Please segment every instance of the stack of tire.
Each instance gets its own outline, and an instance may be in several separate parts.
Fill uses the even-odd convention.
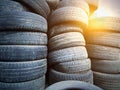
[[[43,9],[44,5],[48,5],[47,4],[44,0],[39,0],[35,1],[31,0],[21,0],[22,3],[17,2],[12,0],[0,0],[0,90],[44,90],[45,86],[45,75],[47,68],[47,59],[46,61],[47,53],[47,33],[46,35],[47,29],[47,22],[45,18],[44,17],[48,18],[47,17],[47,12],[46,14],[45,12],[43,16],[41,10],[41,14],[36,14],[32,12],[27,9],[29,5],[26,4],[28,3],[32,5],[34,6],[32,7],[31,5],[31,8],[38,5],[34,5],[35,2],[40,4],[41,2],[42,4],[43,5],[38,7],[36,7],[40,9],[40,7]],[[24,2],[25,1],[27,2],[25,5]]]
[[[89,26],[90,26],[86,33],[87,47],[89,55],[89,56],[92,60],[92,69],[94,72],[94,81],[96,85],[104,89],[105,90],[119,90],[120,88],[120,18],[116,17],[98,17],[91,19],[91,22]]]
[[[91,70],[91,62],[89,58],[88,59],[88,54],[86,49],[85,46],[85,41],[83,35],[83,31],[87,25],[88,23],[89,6],[88,5],[84,0],[62,0],[58,5],[56,10],[52,13],[49,19],[49,28],[50,28],[48,32],[49,36],[49,52],[48,56],[49,70],[49,84],[52,84],[56,82],[68,80],[77,80],[93,83],[93,73]]]

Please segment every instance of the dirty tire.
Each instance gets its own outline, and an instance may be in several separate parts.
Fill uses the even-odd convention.
[[[47,32],[47,23],[46,19],[39,15],[33,13],[27,12],[18,12],[12,11],[10,12],[4,12],[0,13],[0,29],[1,31],[6,30],[21,30],[36,31]]]
[[[66,48],[78,46],[85,46],[85,40],[82,34],[78,32],[67,32],[69,33],[65,33],[57,35],[49,39],[49,49],[50,51],[55,50]]]

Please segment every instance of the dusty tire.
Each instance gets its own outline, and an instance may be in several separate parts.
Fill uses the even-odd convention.
[[[119,74],[120,72],[120,60],[111,61],[109,60],[99,60],[95,59],[97,60],[93,59],[91,60],[92,70],[94,71],[106,73],[111,74]]]
[[[0,44],[3,45],[47,45],[47,35],[45,33],[33,32],[27,32],[23,31],[25,32],[11,31],[4,31],[0,32]]]
[[[57,25],[61,23],[68,23],[66,22],[70,23],[74,23],[73,22],[83,27],[85,27],[88,23],[88,17],[84,10],[80,8],[74,7],[63,7],[58,9],[57,9],[51,14],[49,22],[50,27],[55,26],[53,25]]]
[[[89,57],[95,59],[109,60],[120,60],[120,49],[118,48],[111,47],[98,45],[87,44],[87,49]]]
[[[47,54],[47,47],[45,46],[38,46],[24,45],[26,46],[22,45],[0,45],[0,61],[26,61],[37,60],[41,59],[46,58]]]
[[[49,39],[49,49],[50,51],[55,50],[66,48],[78,46],[85,46],[85,40],[82,34],[78,32],[67,32],[69,33],[65,33],[57,35]]]
[[[20,11],[22,12],[10,11],[12,12],[4,12],[0,13],[0,29],[1,31],[6,30],[24,30],[22,31],[26,30],[31,31],[36,31],[47,32],[47,23],[46,19],[39,15],[32,13],[28,12],[24,12]]]
[[[96,72],[94,72],[94,81],[95,85],[96,85],[100,87],[105,90],[119,90],[120,88],[120,74],[108,74]]]
[[[75,47],[67,48],[55,51],[49,52],[48,56],[49,64],[52,64],[64,62],[74,61],[83,59],[87,59],[88,57],[87,51],[85,47],[81,46],[77,46],[79,47]]]
[[[79,81],[73,80],[69,80],[67,81],[62,81],[54,84],[45,89],[46,90],[103,90],[98,87],[94,85],[87,83]]]
[[[14,83],[19,82],[23,82],[32,80],[37,79],[45,75],[45,74],[47,70],[47,61],[46,59],[42,59],[42,60],[31,61],[27,62],[0,62],[0,72],[1,70],[0,77],[0,82]]]
[[[74,73],[73,74],[77,73],[81,73],[87,71],[91,69],[91,63],[90,59],[83,59],[85,60],[80,60],[68,62],[64,62],[62,63],[56,64],[53,66],[51,67],[54,69],[60,72],[67,73],[72,73],[70,74]]]

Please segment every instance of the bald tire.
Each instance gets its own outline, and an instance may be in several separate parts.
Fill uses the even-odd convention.
[[[42,60],[31,61],[21,62],[0,62],[0,72],[1,70],[0,77],[0,82],[14,83],[19,82],[23,82],[32,80],[37,79],[40,77],[44,76],[46,74],[47,68],[47,61],[46,59],[42,59]]]
[[[88,23],[88,17],[84,10],[80,8],[76,7],[64,7],[57,9],[54,11],[53,12],[50,17],[49,22],[50,27],[63,23],[68,23],[66,22],[70,23],[74,23],[73,22],[83,27],[85,27]]]
[[[25,8],[26,7],[23,7],[20,3],[10,0],[1,0],[0,3],[0,12],[4,12],[5,11],[9,12],[14,11],[26,11]]]
[[[111,74],[119,74],[120,72],[120,60],[110,61],[112,60],[99,60],[95,59],[97,60],[93,59],[91,61],[92,66],[92,70],[95,71],[106,73]]]
[[[49,64],[53,64],[51,65],[58,63],[64,62],[75,61],[76,60],[87,59],[88,57],[87,51],[85,47],[81,46],[76,46],[78,47],[72,47],[63,49],[50,52],[49,52],[48,56]]]
[[[46,19],[39,15],[33,13],[27,12],[18,11],[20,12],[13,11],[9,12],[5,11],[7,12],[1,12],[0,15],[0,30],[3,31],[9,30],[22,31],[34,31],[45,32],[46,34],[47,30],[47,23]]]
[[[44,0],[33,0],[35,1],[31,0],[14,0],[19,2],[27,8],[28,8],[32,11],[44,17],[45,18],[47,18],[50,12],[50,9],[46,1]]]
[[[47,54],[47,47],[45,46],[41,46],[35,45],[37,46],[27,45],[0,45],[0,61],[25,61],[38,60],[44,58],[46,58]]]
[[[78,46],[85,46],[85,40],[82,34],[78,32],[67,32],[69,33],[65,33],[57,35],[49,39],[49,49],[50,51],[55,50],[66,48]]]
[[[0,82],[0,89],[3,90],[44,90],[45,88],[45,76],[41,77],[37,79],[29,81],[17,83],[8,83]]]
[[[3,45],[47,45],[47,35],[45,33],[35,32],[31,32],[23,31],[25,32],[11,31],[2,31],[4,32],[0,32],[0,44]]]
[[[48,33],[50,38],[57,35],[69,32],[78,32],[83,33],[82,27],[81,29],[78,25],[72,24],[62,24],[52,27],[48,32],[50,33]]]
[[[107,60],[120,60],[120,49],[118,48],[105,46],[99,45],[87,44],[87,50],[90,58],[100,59]]]
[[[84,10],[85,10],[85,11],[89,16],[89,7],[87,2],[83,0],[64,0],[60,1],[60,2],[57,7],[58,8],[65,7],[69,7],[69,6],[81,8]]]
[[[56,64],[53,66],[51,67],[60,72],[72,74],[73,72],[73,74],[77,73],[75,74],[80,73],[87,71],[91,69],[91,63],[90,59],[86,59],[82,60],[79,60],[67,62],[63,62],[63,63]]]
[[[89,71],[85,73],[76,74],[72,74],[64,73],[57,71],[53,69],[51,69],[49,73],[49,83],[52,84],[56,83],[57,82],[69,80],[75,80],[82,81],[90,83],[93,83],[93,75],[92,71]]]
[[[95,85],[96,85],[101,88],[105,90],[119,90],[120,88],[120,74],[108,74],[96,72],[94,72],[94,81]]]
[[[92,31],[92,32],[88,30],[86,34],[86,39],[87,43],[92,44],[96,44],[110,46],[120,48],[120,34],[118,33],[112,32],[98,31]]]

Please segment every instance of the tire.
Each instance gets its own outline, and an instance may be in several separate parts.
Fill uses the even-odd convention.
[[[41,78],[30,81],[18,83],[8,83],[0,82],[0,89],[3,90],[44,90],[43,87],[45,88],[45,76],[41,77]]]
[[[35,1],[31,0],[14,0],[17,1],[24,5],[24,7],[25,5],[27,9],[28,8],[34,12],[44,17],[45,18],[47,18],[50,12],[50,9],[46,1],[44,0],[33,0]]]
[[[120,72],[120,61],[118,60],[113,61],[107,60],[97,60],[93,59],[91,60],[92,64],[92,70],[94,71],[106,73],[111,74],[119,74]]]
[[[49,73],[49,83],[52,84],[56,83],[57,82],[69,80],[77,80],[86,82],[91,83],[93,83],[93,75],[92,71],[89,71],[85,73],[77,74],[69,74],[56,71],[53,69],[51,69]]]
[[[8,30],[21,30],[36,31],[47,32],[47,23],[46,19],[39,15],[33,13],[27,12],[17,12],[13,11],[11,12],[4,12],[0,13],[0,29],[1,31],[5,30],[3,31]]]
[[[103,90],[98,87],[94,85],[80,81],[73,80],[70,80],[66,81],[62,81],[54,84],[45,89],[46,90]]]
[[[119,90],[120,88],[120,74],[108,74],[96,72],[94,72],[94,79],[95,85],[99,86],[100,87],[105,90]]]
[[[99,45],[96,45],[88,44],[87,47],[89,57],[95,59],[109,60],[120,60],[120,49],[118,48],[111,47]]]
[[[71,74],[69,73],[73,74],[77,73],[75,74],[80,73],[87,71],[91,69],[91,63],[90,59],[83,59],[85,60],[80,60],[68,62],[64,62],[62,63],[56,64],[53,66],[51,67],[54,69],[60,72],[67,73]]]
[[[0,61],[10,61],[8,62],[13,61],[25,61],[38,60],[44,58],[46,58],[47,54],[47,47],[45,46],[38,46],[24,45],[26,46],[22,45],[0,45]]]
[[[111,32],[107,32],[103,31],[105,32],[101,31],[91,31],[93,32],[89,31],[86,33],[86,39],[87,43],[92,44],[96,44],[110,46],[120,48],[120,34],[118,33]]]
[[[76,22],[77,25],[81,25],[80,26],[85,28],[85,27],[88,23],[88,17],[84,10],[80,8],[76,7],[64,7],[57,9],[52,13],[50,17],[49,22],[50,27],[63,23],[74,23],[75,24]]]
[[[77,47],[75,47],[67,48],[55,51],[50,52],[48,55],[49,64],[52,65],[58,63],[67,62],[79,60],[87,59],[88,57],[87,51],[85,47],[79,46]]]
[[[60,34],[49,39],[49,49],[50,51],[55,50],[59,50],[60,49],[72,47],[79,46],[85,46],[85,40],[82,34],[78,32],[70,32],[66,33]]]
[[[50,38],[57,35],[68,32],[78,32],[83,33],[83,30],[78,26],[74,24],[62,24],[55,26],[50,29],[48,35],[49,33],[49,36]]]
[[[0,76],[0,82],[14,83],[19,82],[23,82],[32,80],[37,79],[45,75],[45,74],[47,70],[47,63],[46,59],[42,59],[44,60],[31,61],[27,62],[0,62],[0,73],[1,71]]]
[[[3,45],[47,45],[47,35],[45,33],[33,32],[25,32],[11,31],[2,31],[4,32],[0,32],[0,44]]]
[[[65,7],[74,6],[72,7],[77,7],[83,9],[89,16],[89,7],[87,2],[83,0],[64,0],[60,1],[60,2],[57,7],[58,8]]]
[[[5,10],[5,12],[18,11],[26,11],[25,7],[24,7],[20,4],[17,2],[10,0],[1,0],[0,3],[0,12],[4,12]]]
[[[120,18],[114,17],[100,17],[102,18],[98,17],[100,18],[94,18],[90,19],[89,25],[88,29],[89,27],[89,30],[93,30],[91,31],[95,30],[99,31],[98,30],[102,31],[101,30],[109,32],[109,31],[112,32],[110,31],[115,32],[120,32],[120,26],[119,28],[120,23],[118,22],[120,22]]]

